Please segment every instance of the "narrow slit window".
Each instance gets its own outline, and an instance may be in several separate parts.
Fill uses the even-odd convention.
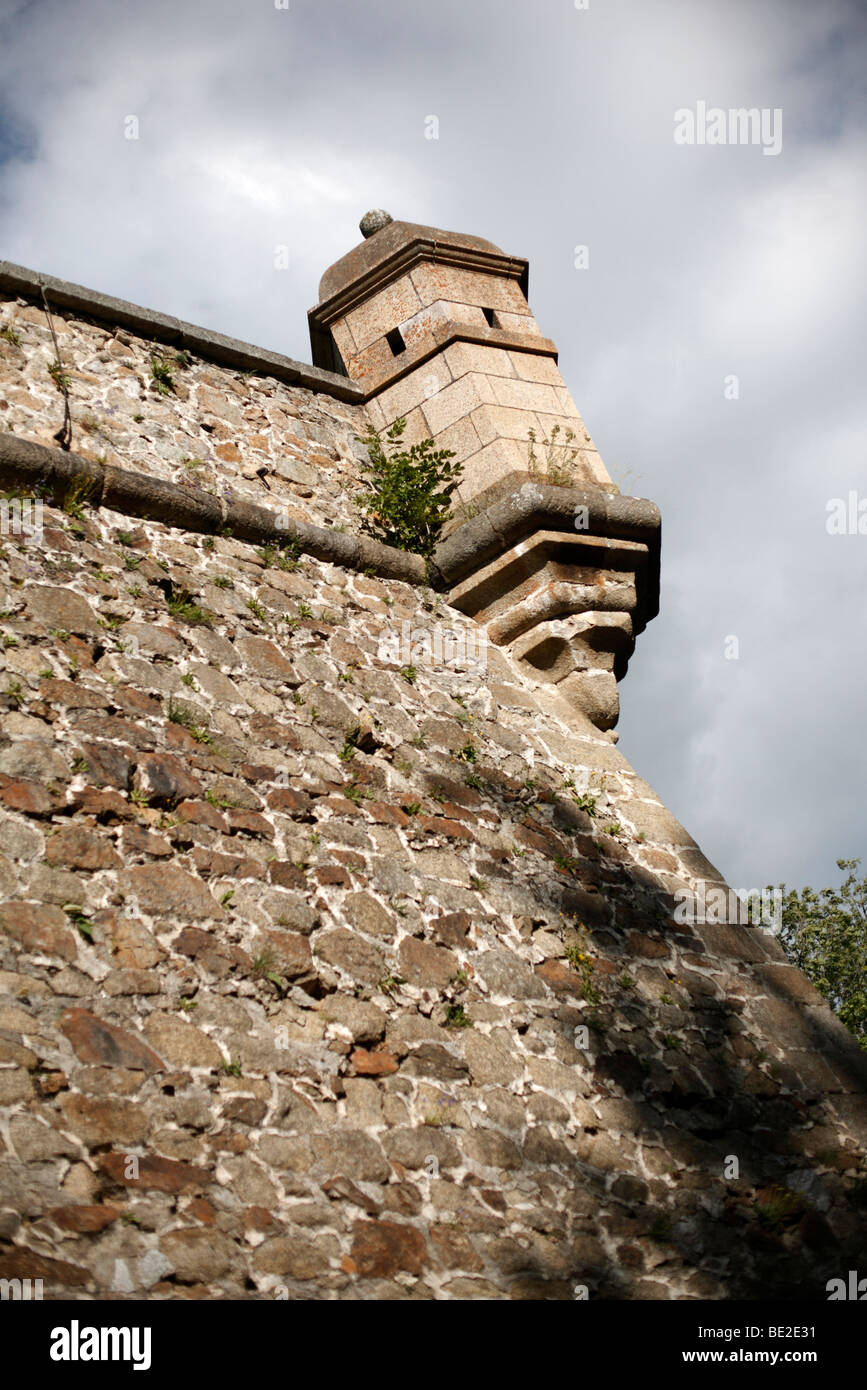
[[[399,355],[406,350],[406,345],[399,328],[395,328],[386,334],[386,338],[392,352],[395,356]]]
[[[490,308],[482,308],[482,311],[487,323],[491,327],[496,327],[495,318],[495,311]]]

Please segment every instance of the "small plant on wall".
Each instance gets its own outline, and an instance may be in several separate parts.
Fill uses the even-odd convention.
[[[536,431],[532,427],[528,431],[528,469],[531,475],[555,486],[569,487],[574,485],[579,450],[579,446],[573,443],[576,433],[567,427],[562,444],[558,438],[562,429],[556,424],[552,427],[550,440],[541,442],[545,445],[545,452],[542,457],[536,452],[537,438]]]
[[[462,465],[450,463],[455,453],[447,449],[435,449],[433,440],[429,438],[408,447],[401,447],[401,438],[406,427],[406,419],[402,416],[390,426],[383,437],[374,430],[359,439],[367,448],[369,463],[360,469],[367,479],[367,491],[356,498],[356,504],[367,513],[364,528],[378,539],[397,548],[427,556],[431,555],[444,525],[450,516],[450,498],[458,484],[462,471]]]

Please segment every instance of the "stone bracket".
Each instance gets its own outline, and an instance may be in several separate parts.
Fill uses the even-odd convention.
[[[477,621],[493,644],[502,648],[539,684],[552,684],[602,730],[613,729],[619,714],[618,681],[624,677],[637,635],[658,610],[660,518],[654,503],[597,490],[562,488],[525,480],[506,494],[498,487],[496,500],[440,543],[434,559],[449,590],[449,602]]]

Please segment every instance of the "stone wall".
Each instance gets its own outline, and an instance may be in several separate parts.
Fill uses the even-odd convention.
[[[485,671],[405,655],[401,634],[472,637],[474,622],[423,587],[106,510],[68,494],[65,510],[45,504],[41,538],[3,536],[0,709],[0,1278],[43,1278],[46,1298],[206,1297],[539,1299],[825,1297],[825,1282],[863,1263],[867,1204],[865,1058],[768,932],[675,921],[674,895],[721,877],[606,736],[491,646]],[[150,342],[107,324],[55,316],[81,454],[190,488],[286,508],[296,519],[354,532],[360,405],[200,359],[168,364],[174,386],[156,390]],[[49,445],[62,417],[44,312],[34,303],[7,300],[0,315],[0,401],[5,431]]]

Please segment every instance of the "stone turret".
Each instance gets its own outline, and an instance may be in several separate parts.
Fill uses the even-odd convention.
[[[659,515],[653,504],[619,496],[560,373],[556,345],[542,333],[527,302],[529,264],[481,238],[394,220],[380,209],[362,218],[364,241],[328,269],[320,282],[320,302],[308,312],[314,365],[345,373],[363,389],[371,422],[380,432],[404,416],[408,444],[432,436],[438,447],[451,449],[463,470],[453,525],[461,527],[483,517],[502,537],[501,545],[466,549],[471,560],[450,585],[449,602],[477,620],[493,644],[502,647],[540,682],[554,685],[601,729],[612,729],[620,712],[616,682],[624,676],[637,634],[657,611]],[[512,523],[517,511],[526,519],[517,529]]]
[[[391,219],[379,209],[362,219],[365,240],[327,270],[320,281],[320,303],[308,312],[314,365],[344,372],[365,389],[372,422],[381,431],[401,416],[407,417],[407,442],[433,437],[439,447],[453,450],[464,471],[458,496],[465,503],[513,472],[528,472],[528,432],[533,429],[539,441],[549,441],[554,427],[560,425],[559,442],[572,431],[574,453],[570,473],[577,486],[613,486],[558,369],[556,345],[542,334],[527,301],[529,266],[525,258],[509,256],[488,240]]]

